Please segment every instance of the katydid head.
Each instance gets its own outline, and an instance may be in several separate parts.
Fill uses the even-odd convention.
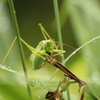
[[[44,49],[46,53],[51,55],[53,53],[55,46],[54,40],[53,42],[50,38],[49,40],[45,40],[41,41],[44,45],[43,44],[43,49]]]
[[[47,56],[51,58],[58,55],[62,56],[63,52],[64,53],[66,52],[63,50],[58,50],[54,41],[50,39],[48,40],[44,40],[39,43],[43,45],[42,46],[41,50],[44,50],[44,53],[47,55],[49,55]]]

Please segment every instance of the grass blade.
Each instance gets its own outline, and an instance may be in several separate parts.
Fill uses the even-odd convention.
[[[59,15],[58,4],[58,0],[53,0],[54,8],[55,16],[57,29],[58,38],[58,42],[62,44],[63,43],[62,40],[61,30],[60,25],[60,20]],[[70,96],[69,89],[67,89],[67,92],[68,100],[70,100]],[[62,63],[64,60],[64,56],[62,56],[61,59]],[[60,49],[63,50],[63,45],[60,45]]]
[[[22,62],[24,73],[27,86],[28,96],[29,94],[29,100],[32,100],[32,96],[30,87],[28,79],[28,76],[26,68],[25,58],[24,55],[22,45],[20,38],[20,34],[19,30],[16,16],[13,2],[12,0],[8,0],[9,5],[11,13],[13,23],[17,37],[18,41],[18,44],[20,52]]]

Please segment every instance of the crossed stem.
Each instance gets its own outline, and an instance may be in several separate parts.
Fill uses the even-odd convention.
[[[80,79],[75,75],[68,69],[64,66],[58,61],[55,59],[45,59],[45,61],[53,65],[65,73],[65,76],[69,77],[69,78],[74,80],[78,83],[80,88],[84,86],[84,88],[82,92],[83,92],[80,98],[80,100],[83,100],[84,98],[84,96],[85,92],[91,96],[94,100],[100,100],[100,98],[91,90],[87,84],[87,83]]]

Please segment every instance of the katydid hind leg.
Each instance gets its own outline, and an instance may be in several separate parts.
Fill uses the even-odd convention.
[[[8,50],[2,62],[2,64],[3,66],[5,62],[7,57],[8,57],[9,54],[16,41],[17,37],[15,37]]]
[[[31,52],[36,51],[36,49],[31,46],[27,43],[21,38],[20,38],[22,42],[26,45]]]
[[[39,54],[43,53],[46,55],[43,50],[42,52],[41,49],[42,51],[43,45],[41,41],[38,46],[37,45],[36,49],[31,46],[25,42],[22,38],[20,38],[21,40],[28,48],[32,53],[33,54],[39,56],[43,59],[45,58]],[[41,50],[41,53],[40,52]]]

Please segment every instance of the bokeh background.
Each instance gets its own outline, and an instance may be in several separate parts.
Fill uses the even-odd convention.
[[[64,46],[64,50],[66,50],[65,58],[73,52],[74,50],[93,38],[100,35],[100,0],[58,0],[59,4],[59,8],[61,27],[63,43],[71,46],[75,48],[73,49],[65,45]],[[42,23],[42,24],[51,37],[56,41],[58,41],[57,36],[55,18],[54,13],[53,0],[14,0],[14,4],[20,32],[22,38],[29,44],[35,48],[41,40],[45,39],[44,38],[39,28],[38,23]],[[16,42],[14,46],[6,60],[5,65],[4,67],[0,66],[0,100],[28,100],[28,96],[26,87],[26,83],[23,74],[23,69],[21,63],[19,51],[18,47]],[[88,83],[92,90],[100,97],[100,92],[99,94],[100,88],[100,41],[99,39],[89,44],[80,51],[71,57],[66,64],[67,68],[68,68],[76,75],[83,80]],[[39,96],[41,100],[45,100],[45,96],[48,91],[48,89],[54,90],[55,90],[62,76],[62,75],[61,71],[58,72],[49,84],[48,88],[43,91],[44,86],[45,86],[56,69],[52,66],[48,65],[48,64],[41,69],[37,71],[34,71],[29,60],[29,57],[31,53],[25,45],[23,45],[27,67],[29,77],[33,79],[32,82],[33,88],[31,85],[32,96],[33,94],[33,100],[38,100]],[[9,7],[7,0],[0,0],[0,63],[1,65],[3,59],[13,40],[16,35],[14,29],[11,18]],[[70,88],[71,100],[77,100],[78,94],[78,86],[76,83],[75,85],[71,85]],[[92,100],[92,98],[86,94],[85,99],[86,100]],[[42,91],[44,93],[41,95]]]

